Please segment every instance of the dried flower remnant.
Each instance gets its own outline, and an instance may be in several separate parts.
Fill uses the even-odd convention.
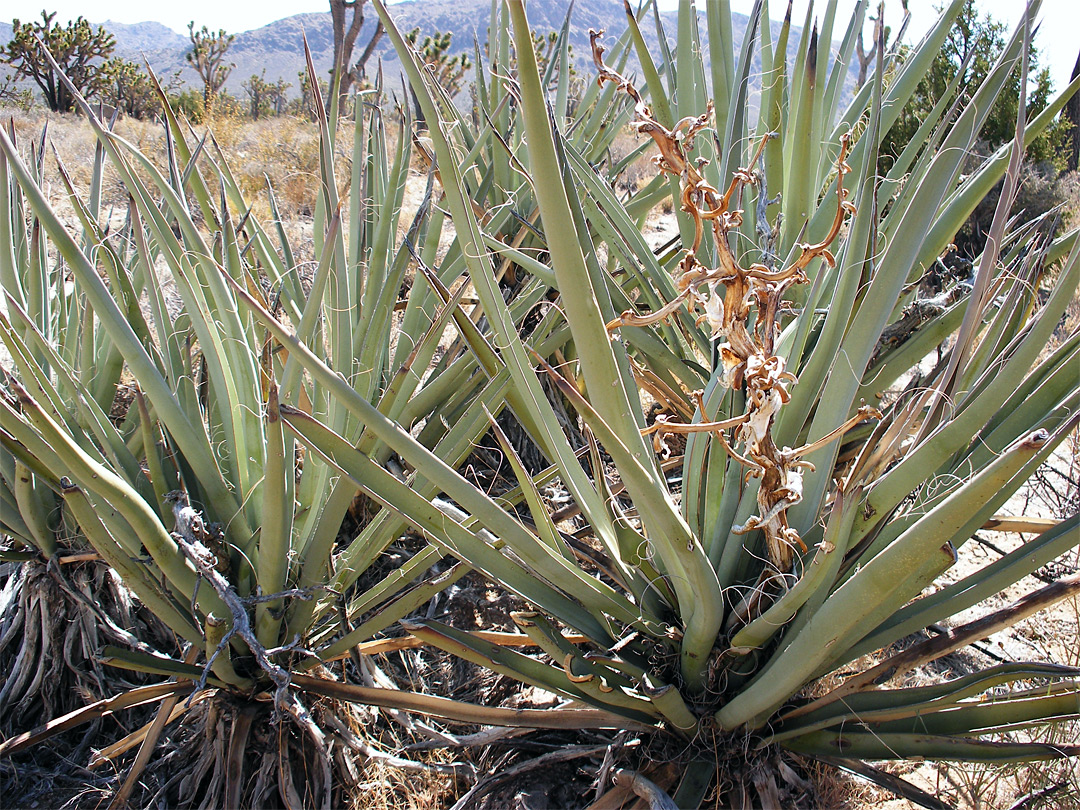
[[[657,121],[633,84],[604,64],[601,32],[589,31],[599,83],[613,82],[635,102],[634,129],[652,138],[660,151],[655,161],[661,172],[679,177],[681,210],[692,216],[696,235],[680,261],[677,298],[650,314],[627,311],[607,325],[609,330],[658,323],[685,305],[692,311],[701,311],[698,323],[707,323],[714,339],[721,340],[718,350],[723,369],[722,381],[729,388],[745,388],[746,413],[728,420],[687,424],[659,418],[648,428],[658,449],[663,449],[665,433],[712,432],[732,457],[747,467],[747,478],[760,478],[757,496],[758,514],[733,530],[740,534],[761,528],[771,564],[782,573],[792,570],[793,548],[807,549],[797,531],[788,524],[787,509],[802,500],[802,474],[813,466],[802,458],[866,418],[881,415],[867,407],[829,436],[801,448],[777,447],[770,432],[779,409],[790,400],[790,389],[798,380],[786,367],[784,358],[773,353],[785,294],[792,286],[809,282],[804,270],[817,257],[832,267],[836,262],[829,246],[838,236],[846,214],[855,212],[842,181],[851,168],[846,164],[851,134],[842,135],[837,164],[837,211],[828,233],[818,244],[801,243],[801,254],[790,265],[774,270],[760,263],[741,268],[728,243],[727,234],[742,224],[742,211],[731,208],[731,202],[743,188],[758,181],[747,167],[736,170],[724,194],[702,176],[703,162],[687,157],[696,136],[711,125],[712,107],[702,116],[682,118],[669,130]],[[696,256],[708,226],[717,256],[715,268],[705,267]],[[764,135],[749,165],[755,165],[772,133]],[[731,442],[724,433],[733,430]],[[704,413],[699,395],[698,411]],[[753,310],[757,316],[749,327]],[[733,445],[742,445],[742,454]]]

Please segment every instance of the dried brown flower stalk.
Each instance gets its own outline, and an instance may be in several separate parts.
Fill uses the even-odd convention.
[[[681,259],[677,298],[652,313],[641,315],[628,311],[607,325],[609,330],[660,322],[683,306],[702,312],[697,322],[708,322],[714,338],[720,339],[719,352],[723,368],[722,382],[730,388],[745,388],[746,413],[720,422],[679,423],[660,417],[647,430],[661,450],[665,433],[712,432],[732,457],[747,467],[746,477],[760,479],[757,496],[758,514],[733,530],[740,534],[761,528],[772,565],[782,573],[791,570],[794,546],[807,550],[797,531],[788,524],[787,509],[802,500],[802,473],[813,466],[802,458],[874,413],[873,409],[860,409],[859,414],[823,439],[801,448],[777,447],[770,432],[779,409],[788,402],[797,377],[785,368],[785,359],[774,353],[784,295],[791,286],[809,282],[804,270],[815,257],[833,266],[836,260],[828,247],[838,237],[846,213],[855,213],[842,180],[851,169],[846,162],[851,134],[842,136],[837,165],[837,211],[829,232],[818,244],[801,244],[801,255],[788,266],[773,270],[760,263],[741,268],[728,243],[727,234],[742,224],[742,211],[730,207],[738,192],[758,181],[747,167],[736,170],[724,194],[702,176],[703,163],[687,156],[697,134],[711,126],[712,106],[704,115],[682,119],[669,130],[657,121],[633,84],[603,63],[602,32],[589,31],[599,83],[613,82],[635,102],[633,128],[651,137],[660,151],[655,160],[660,171],[680,178],[681,210],[690,215],[695,225],[695,238]],[[708,269],[696,256],[708,226],[715,246],[716,266]],[[754,166],[772,134],[764,135],[749,166]],[[753,308],[758,312],[752,328],[748,326]],[[743,453],[736,452],[735,444],[742,444]]]

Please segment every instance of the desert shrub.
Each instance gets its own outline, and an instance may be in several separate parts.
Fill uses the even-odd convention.
[[[966,172],[963,160],[1026,48],[1033,8],[955,116],[930,120],[935,137],[902,152],[884,176],[877,171],[884,136],[938,53],[964,3],[953,0],[919,49],[885,54],[871,81],[845,106],[840,92],[862,20],[851,19],[840,53],[808,31],[790,70],[784,57],[789,30],[751,29],[738,56],[722,53],[730,23],[715,5],[701,26],[686,3],[662,74],[633,15],[609,54],[600,33],[591,38],[596,76],[579,99],[542,79],[523,1],[492,5],[492,51],[479,59],[476,126],[457,109],[378,0],[373,0],[428,124],[426,189],[411,219],[403,213],[416,144],[410,110],[363,104],[351,123],[317,120],[318,182],[313,186],[311,262],[281,225],[279,200],[231,157],[284,162],[262,125],[215,117],[213,138],[192,134],[166,107],[170,151],[157,165],[86,112],[99,146],[86,197],[71,190],[69,218],[47,203],[34,151],[0,132],[12,253],[0,252],[11,303],[0,333],[16,364],[0,388],[0,494],[12,549],[39,566],[89,545],[174,635],[110,652],[112,663],[163,679],[77,713],[71,723],[150,694],[194,732],[160,765],[167,804],[260,805],[276,792],[296,803],[343,804],[342,785],[355,784],[353,752],[392,759],[361,738],[360,705],[385,707],[387,719],[446,743],[451,722],[547,729],[558,746],[594,731],[600,785],[612,807],[638,792],[675,806],[806,800],[795,756],[840,764],[908,795],[921,795],[871,764],[881,759],[1062,760],[1080,749],[1031,730],[1077,719],[1077,670],[1071,662],[999,660],[916,687],[906,675],[1080,590],[1080,579],[1052,577],[1014,604],[969,621],[963,615],[1077,546],[1077,515],[1048,522],[1020,549],[950,580],[960,550],[1080,422],[1079,331],[1048,349],[1080,281],[1078,235],[1009,217],[1025,137],[1042,133],[1067,99],[1058,95],[1005,146]],[[966,276],[940,272],[939,261],[967,217],[1003,178],[990,235]],[[630,125],[659,157],[657,179],[620,187],[613,143]],[[103,233],[96,194],[107,161],[129,192],[131,216],[119,232]],[[663,250],[652,250],[637,224],[666,200],[679,233]],[[764,90],[759,123],[746,114],[746,92],[760,51]],[[551,65],[567,65],[567,30],[545,49]],[[719,45],[706,98],[703,32]],[[462,805],[499,786],[496,772],[474,783]],[[633,51],[641,66],[641,88],[617,70]],[[22,753],[37,737],[0,742],[0,754]],[[555,707],[520,706],[523,695],[554,695]],[[136,759],[123,791],[133,790],[146,759]],[[266,193],[267,217],[244,192]]]

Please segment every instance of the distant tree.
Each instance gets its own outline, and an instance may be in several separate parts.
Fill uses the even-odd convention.
[[[888,44],[891,29],[886,25],[882,31],[883,21],[879,16],[869,18],[874,22],[873,37],[873,43],[868,51],[864,46],[863,30],[859,31],[856,44],[856,57],[859,67],[856,83],[857,88],[861,88],[866,82],[869,70],[876,57],[879,38]],[[900,0],[903,8],[905,24],[909,17],[908,0]]]
[[[236,118],[243,117],[247,111],[247,106],[244,99],[232,95],[226,90],[222,89],[214,97],[212,113],[215,119],[220,118]]]
[[[436,30],[435,35],[425,36],[421,44],[417,45],[420,29],[416,27],[406,35],[406,39],[420,55],[423,62],[433,68],[436,80],[451,97],[455,96],[462,90],[465,72],[471,67],[471,62],[464,52],[454,56],[449,55],[452,38],[452,32],[443,33]]]
[[[945,93],[949,83],[964,66],[965,74],[961,78],[958,92],[969,94],[984,81],[1005,46],[1005,26],[987,15],[980,14],[974,0],[967,0],[926,77],[921,81],[911,99],[888,134],[882,147],[882,155],[897,156],[912,138],[929,111]],[[994,149],[1013,138],[1019,97],[1020,70],[1017,66],[1009,78],[1006,87],[991,110],[979,137],[987,148]],[[1027,112],[1030,117],[1041,111],[1049,101],[1053,86],[1047,69],[1038,70],[1038,53],[1033,49],[1030,56],[1029,73],[1031,80],[1027,96]],[[1052,126],[1049,130],[1031,143],[1027,151],[1027,158],[1036,163],[1059,161],[1065,130],[1063,126]]]
[[[406,34],[406,39],[418,53],[424,63],[432,68],[436,80],[452,99],[463,89],[466,71],[472,66],[468,57],[464,52],[452,57],[449,53],[452,37],[450,32],[443,33],[436,30],[434,35],[426,36],[418,47],[420,28],[415,28]],[[424,124],[424,117],[414,92],[413,98],[417,121]]]
[[[258,75],[253,75],[248,79],[243,81],[241,85],[249,101],[250,116],[253,120],[257,120],[262,116],[269,114],[270,110],[269,92],[272,85],[265,81],[265,69]]]
[[[223,29],[214,34],[204,25],[200,31],[195,31],[193,20],[189,25],[189,36],[193,49],[186,54],[186,58],[201,78],[204,86],[203,97],[204,118],[212,119],[215,97],[224,84],[235,64],[225,62],[227,51],[235,39],[235,35],[229,34]]]
[[[112,67],[109,59],[115,47],[115,38],[101,26],[95,30],[82,16],[64,26],[54,22],[55,14],[42,11],[43,22],[21,23],[17,18],[13,22],[13,36],[6,46],[0,47],[0,62],[12,65],[16,72],[16,78],[29,77],[39,86],[50,109],[57,112],[71,112],[75,106],[75,99],[45,56],[37,39],[42,41],[64,73],[84,97],[91,98],[97,95],[110,84]]]
[[[335,77],[340,73],[339,94],[339,108],[343,107],[353,83],[358,83],[364,75],[366,64],[384,33],[382,21],[378,19],[363,51],[354,63],[352,59],[353,50],[363,28],[365,20],[364,10],[367,0],[330,0],[334,40],[333,63],[330,76]]]
[[[19,87],[12,76],[5,76],[0,81],[0,107],[9,106],[18,108],[28,113],[33,105],[33,95],[30,90]]]
[[[288,112],[299,117],[315,120],[316,112],[316,105],[312,94],[310,81],[306,70],[302,70],[297,73],[300,96],[285,106]],[[330,83],[319,76],[318,81],[320,94],[323,99],[327,99],[330,91]]]
[[[189,122],[196,124],[203,122],[204,111],[202,94],[199,90],[191,88],[177,90],[169,95],[170,105],[174,111],[187,118]]]
[[[139,119],[149,119],[161,113],[162,109],[161,101],[148,74],[135,63],[116,58],[112,60],[111,84],[102,91],[102,98],[124,114]]]
[[[873,43],[872,47],[867,51],[864,44],[864,38],[862,30],[859,31],[856,44],[856,57],[859,65],[859,69],[856,84],[860,89],[866,81],[869,67],[876,55],[878,40],[878,34],[881,23],[881,20],[875,20]]]
[[[278,81],[271,85],[268,92],[268,98],[273,116],[277,116],[285,113],[288,105],[288,100],[287,91],[292,85],[282,79],[278,79]]]
[[[1070,129],[1067,137],[1065,153],[1065,169],[1071,171],[1076,171],[1080,165],[1080,92],[1070,99],[1062,113],[1062,118],[1070,124]],[[1070,83],[1080,75],[1080,57],[1079,55],[1070,78]]]
[[[541,76],[546,73],[549,65],[555,54],[555,48],[558,43],[558,33],[552,30],[546,35],[539,31],[533,30],[532,34],[534,49],[537,59],[538,69]],[[578,75],[573,63],[573,46],[568,44],[569,74],[572,83]],[[553,81],[558,81],[558,69],[553,76]],[[516,70],[516,56],[514,64]]]
[[[986,78],[1005,47],[1005,26],[979,11],[974,0],[967,0],[934,62],[885,138],[881,149],[883,169],[887,170],[913,137],[929,111],[944,95],[950,82],[963,67],[957,92],[965,102]],[[1037,216],[1064,201],[1063,191],[1054,180],[1059,170],[1065,167],[1069,124],[1058,120],[1031,142],[1026,151],[1020,191],[1013,210],[1024,209],[1027,217]],[[1007,80],[1004,89],[989,112],[974,149],[973,160],[998,148],[1014,137],[1020,93],[1020,68],[1018,64]],[[977,256],[983,249],[1001,188],[1001,183],[980,203],[952,240],[957,249],[946,263],[961,263]],[[1038,67],[1038,55],[1033,49],[1029,56],[1026,113],[1029,119],[1045,108],[1051,96],[1052,86],[1049,71]]]
[[[286,91],[292,85],[281,79],[273,83],[265,81],[265,68],[260,75],[254,75],[241,83],[249,102],[249,113],[253,120],[270,115],[281,115],[285,110],[287,102]]]

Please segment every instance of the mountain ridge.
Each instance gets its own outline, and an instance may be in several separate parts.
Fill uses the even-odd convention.
[[[254,29],[237,33],[226,60],[235,63],[224,88],[233,95],[242,95],[242,82],[265,71],[265,79],[272,82],[282,79],[291,84],[289,96],[297,95],[298,73],[304,69],[303,36],[307,37],[316,68],[324,74],[331,68],[333,45],[330,10],[292,15]],[[102,24],[117,40],[115,55],[140,64],[147,63],[165,82],[177,76],[184,85],[198,88],[200,79],[184,58],[190,46],[189,38],[154,20],[131,24],[106,21]],[[397,24],[404,32],[418,26],[423,34],[449,31],[452,35],[452,52],[473,52],[474,35],[482,44],[485,40],[491,0],[408,0],[388,6]],[[606,29],[609,40],[625,31],[625,14],[621,3],[604,0],[575,0],[571,18],[571,42],[580,72],[587,73],[589,56],[588,29]],[[530,0],[529,19],[534,28],[543,32],[560,30],[565,22],[568,4],[562,0]],[[397,58],[385,36],[368,66],[374,72],[380,64],[387,79],[397,78]],[[732,46],[736,55],[741,47],[749,17],[732,14]],[[642,25],[642,33],[652,53],[659,54],[659,41],[655,24]],[[670,41],[677,26],[676,12],[661,12],[660,20]],[[374,14],[369,11],[356,48],[363,48],[374,29]],[[9,41],[12,33],[11,24],[0,22],[0,43]],[[793,58],[798,29],[793,29],[788,59]],[[772,21],[773,32],[779,31],[780,23]]]

